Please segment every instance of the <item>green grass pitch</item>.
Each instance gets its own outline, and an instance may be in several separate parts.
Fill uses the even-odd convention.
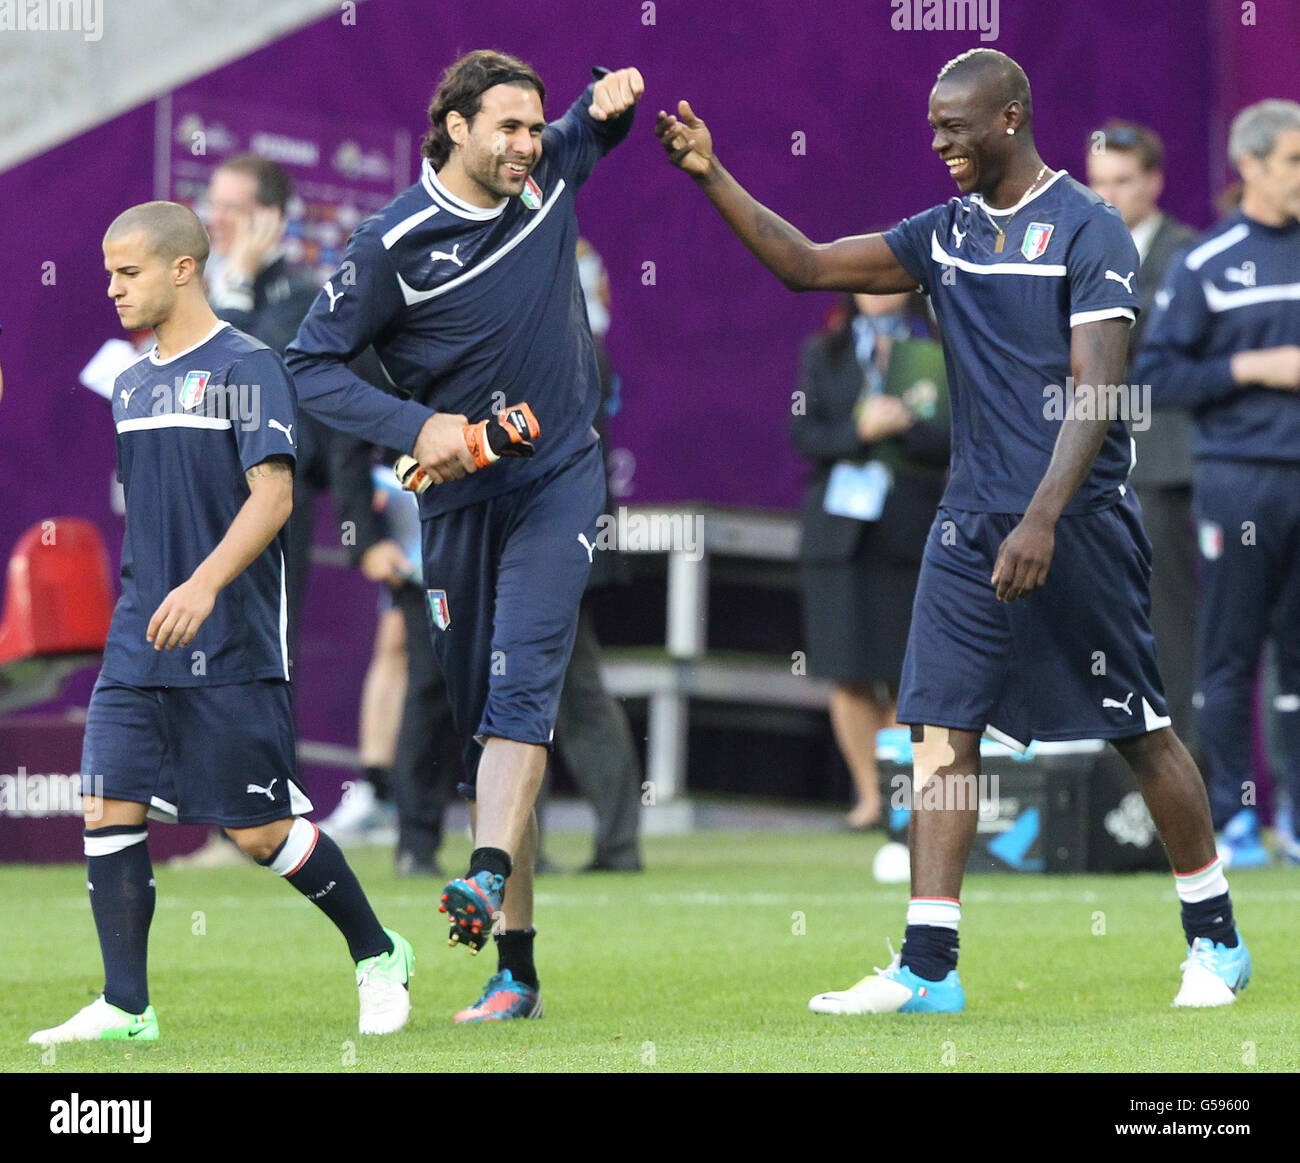
[[[257,867],[179,872],[157,868],[159,898],[151,938],[151,992],[163,1033],[159,1043],[59,1046],[53,1057],[25,1041],[31,1030],[55,1024],[92,999],[103,981],[81,866],[0,867],[0,1069],[6,1072],[111,1071],[394,1072],[505,1071],[1278,1072],[1300,1067],[1300,982],[1295,971],[1296,933],[1300,928],[1300,869],[1273,868],[1231,875],[1238,916],[1255,960],[1255,978],[1235,1006],[1205,1011],[1171,1010],[1183,945],[1169,876],[974,875],[966,880],[962,932],[965,1014],[834,1018],[807,1012],[812,993],[846,986],[886,959],[885,937],[900,942],[906,888],[874,884],[869,868],[877,840],[836,833],[708,833],[646,840],[649,871],[640,875],[546,876],[539,880],[538,959],[547,1014],[541,1021],[455,1028],[450,1015],[476,998],[496,959],[448,947],[432,881],[395,880],[387,852],[371,848],[350,855],[383,921],[412,939],[417,956],[412,1021],[399,1035],[362,1039],[356,1032],[356,992],[344,945],[327,920],[287,886]],[[551,857],[576,866],[589,850],[585,839],[549,836]],[[442,851],[445,866],[457,868],[469,852],[463,837],[454,837]]]

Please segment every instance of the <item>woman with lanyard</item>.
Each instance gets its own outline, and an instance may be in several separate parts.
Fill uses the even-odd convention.
[[[923,547],[943,490],[949,451],[949,411],[941,348],[933,338],[925,300],[918,294],[845,295],[828,328],[806,343],[791,429],[795,449],[814,466],[802,506],[801,583],[809,674],[832,681],[830,714],[836,741],[853,778],[857,802],[845,819],[850,829],[869,829],[883,821],[876,763],[876,733],[891,724]]]

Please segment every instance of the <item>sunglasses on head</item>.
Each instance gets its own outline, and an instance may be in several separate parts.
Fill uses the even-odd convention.
[[[1139,141],[1139,132],[1131,128],[1123,127],[1111,129],[1102,130],[1103,138],[1106,145],[1121,148],[1131,148],[1137,145]]]

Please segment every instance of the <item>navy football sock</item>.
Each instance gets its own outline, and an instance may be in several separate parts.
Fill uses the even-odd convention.
[[[509,969],[515,981],[535,988],[540,988],[533,958],[534,941],[536,934],[535,927],[521,930],[509,930],[500,932],[496,936],[498,955],[498,973]]]
[[[1181,902],[1181,920],[1189,947],[1196,937],[1204,937],[1234,949],[1238,942],[1232,905],[1228,892],[1216,896],[1201,902]]]
[[[345,937],[353,960],[357,961],[393,951],[393,943],[381,926],[359,882],[336,843],[307,820],[296,818],[287,838],[270,858],[259,862],[281,876],[325,913]]]
[[[132,1014],[141,1014],[148,1007],[147,968],[147,940],[155,905],[156,891],[151,862],[146,842],[147,826],[124,825],[84,830],[84,840],[91,905],[101,948],[105,974],[105,1000]]]
[[[1217,857],[1207,865],[1194,871],[1174,873],[1176,891],[1180,901],[1182,922],[1189,947],[1197,937],[1207,937],[1230,948],[1238,945],[1228,883],[1221,858]]]
[[[901,956],[901,964],[919,977],[931,981],[940,981],[958,965],[959,936],[955,928],[939,926],[910,924],[906,926]]]
[[[511,875],[512,869],[512,860],[508,853],[496,848],[485,847],[475,849],[471,857],[467,878],[472,878],[482,871],[488,871],[505,879]]]

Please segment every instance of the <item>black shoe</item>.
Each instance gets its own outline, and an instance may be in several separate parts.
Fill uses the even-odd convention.
[[[399,851],[395,856],[394,875],[399,878],[410,878],[425,877],[440,878],[443,874],[437,860],[433,858],[421,858],[408,851]]]
[[[643,865],[639,858],[634,857],[629,859],[610,860],[600,859],[594,859],[580,869],[580,873],[611,872],[638,873],[643,871]]]

